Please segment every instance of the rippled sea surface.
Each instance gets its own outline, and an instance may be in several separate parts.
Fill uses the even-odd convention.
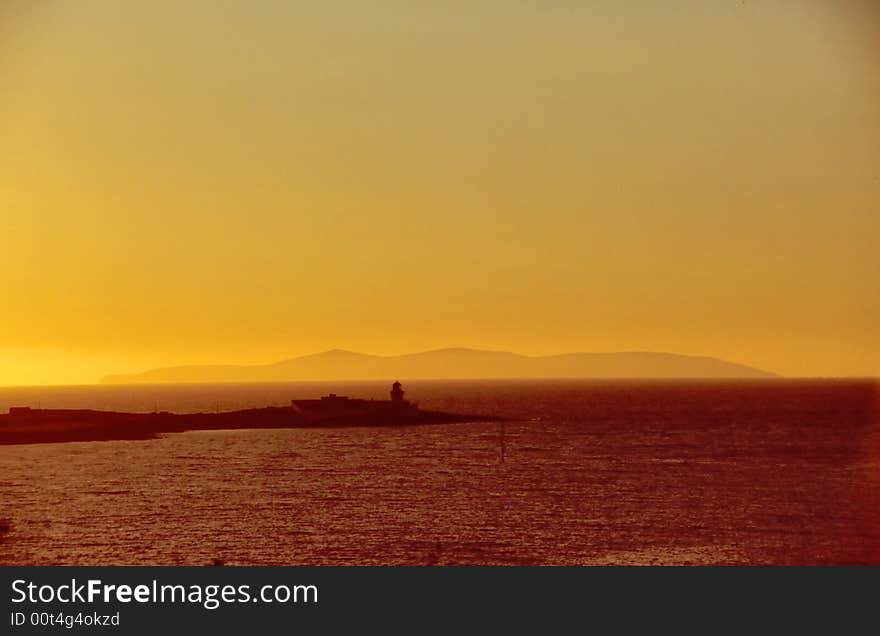
[[[12,528],[0,536],[0,564],[204,564],[217,557],[234,564],[880,564],[880,394],[874,381],[802,381],[740,382],[411,382],[405,388],[425,408],[509,416],[519,421],[410,427],[192,432],[139,441],[0,446],[0,515]],[[387,387],[377,383],[296,384],[0,389],[0,410],[12,405],[189,411],[227,409],[287,403],[291,398],[312,397],[331,392],[382,398]]]

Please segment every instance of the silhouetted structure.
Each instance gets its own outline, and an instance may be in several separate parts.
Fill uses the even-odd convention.
[[[393,403],[402,405],[406,403],[404,399],[404,391],[402,390],[402,386],[399,381],[395,381],[392,386],[392,390],[390,391],[391,401]]]
[[[291,405],[294,411],[311,421],[329,420],[343,418],[380,416],[384,413],[392,413],[397,416],[416,415],[418,410],[416,405],[404,399],[404,392],[400,382],[394,382],[390,392],[391,400],[380,400],[352,398],[331,393],[318,399],[302,400],[292,400]]]

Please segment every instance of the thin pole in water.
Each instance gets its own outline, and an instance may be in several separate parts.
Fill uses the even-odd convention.
[[[500,423],[500,460],[502,464],[505,460],[506,449],[505,446],[505,424],[502,420]]]

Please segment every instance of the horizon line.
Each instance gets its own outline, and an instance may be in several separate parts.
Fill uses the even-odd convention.
[[[867,381],[880,382],[880,376],[840,375],[815,376],[811,375],[784,375],[761,377],[651,377],[644,376],[622,377],[485,377],[459,378],[437,378],[419,377],[407,378],[406,382],[449,382],[454,383],[477,382],[613,382],[617,383],[634,382],[678,383],[683,382],[701,383],[772,382],[799,381]],[[198,385],[233,386],[238,385],[301,384],[358,383],[378,383],[391,381],[391,379],[377,379],[349,378],[345,379],[284,380],[269,381],[261,380],[246,380],[222,382],[206,381],[195,381],[108,383],[99,382],[83,383],[29,384],[0,385],[0,390],[9,389],[101,387],[139,387],[162,386]]]

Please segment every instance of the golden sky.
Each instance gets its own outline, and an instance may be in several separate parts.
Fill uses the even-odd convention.
[[[533,353],[647,350],[716,356],[790,375],[880,375],[880,5],[866,0],[576,1],[572,0],[342,1],[3,0],[0,17],[0,384],[89,383],[104,375],[180,363],[258,363],[337,347],[387,355],[455,345]]]

